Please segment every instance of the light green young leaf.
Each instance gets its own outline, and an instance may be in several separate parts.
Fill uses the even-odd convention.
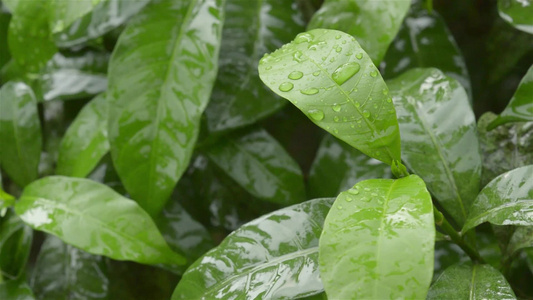
[[[518,29],[533,35],[533,1],[529,0],[498,0],[498,5],[499,13],[500,17],[513,26]]]
[[[533,208],[533,164],[515,169],[500,175],[487,184],[479,194],[475,200],[470,210],[470,213],[462,231],[465,232],[484,222],[489,222],[496,225],[510,225],[533,226],[533,214],[530,213]]]
[[[473,300],[490,299],[516,299],[512,289],[501,273],[489,265],[473,265],[469,263],[465,263],[452,266],[445,270],[432,285],[429,291],[427,299],[431,300],[450,299],[469,299]]]
[[[48,235],[42,245],[34,267],[31,283],[32,288],[36,295],[41,299],[69,300],[70,299],[108,299],[108,289],[109,281],[107,273],[107,265],[104,257],[92,255],[65,243],[53,236]]]
[[[394,106],[388,94],[388,89],[377,69],[368,56],[353,37],[343,32],[334,30],[316,29],[298,35],[295,40],[261,59],[259,66],[259,73],[262,80],[267,86],[279,95],[289,100],[319,126],[345,142],[366,154],[390,165],[395,160],[400,162],[400,136]]]
[[[24,278],[21,278],[16,280],[10,280],[6,282],[0,283],[0,299],[19,300],[35,300],[35,298],[32,291],[26,282]]]
[[[0,276],[5,280],[14,280],[21,277],[22,274],[24,274],[32,245],[33,235],[32,229],[27,226],[15,215],[10,210],[7,215],[0,218]]]
[[[379,65],[385,54],[389,45],[395,37],[410,6],[411,0],[387,0],[383,1],[367,0],[326,0],[320,10],[315,13],[308,26],[308,29],[322,28],[335,29],[345,32],[355,37],[361,45],[361,46],[370,56],[375,64]]]
[[[101,94],[92,100],[82,109],[65,134],[61,142],[57,164],[56,174],[75,177],[84,177],[88,175],[109,150],[109,144],[107,136],[108,105],[106,99],[105,94]]]
[[[434,253],[435,229],[431,197],[422,180],[414,174],[397,180],[373,179],[360,182],[351,189],[340,194],[333,205],[324,223],[324,229],[320,238],[320,252],[319,256],[321,277],[329,299],[424,299],[432,279]]]
[[[159,213],[170,195],[176,183],[186,169],[193,151],[198,135],[201,115],[208,102],[217,71],[217,63],[221,32],[224,16],[223,7],[224,1],[215,0],[189,1],[173,0],[152,3],[131,21],[120,37],[111,59],[109,71],[109,136],[113,161],[125,187],[134,199],[147,211],[152,215]]]
[[[216,248],[210,251],[191,266],[183,276],[171,299],[211,299],[215,298],[234,299],[291,299],[320,293],[323,289],[318,269],[318,242],[322,229],[322,224],[334,199],[325,198],[312,200],[273,212],[244,225],[231,234]]]
[[[252,1],[228,0],[226,6],[226,21],[223,29],[220,55],[219,71],[210,102],[205,111],[208,127],[211,132],[222,131],[251,124],[271,114],[282,107],[286,103],[263,84],[258,76],[257,65],[263,54],[273,51],[291,40],[295,35],[304,30],[303,21],[295,0],[256,0]]]
[[[12,180],[18,185],[22,187],[28,184],[37,178],[42,145],[41,134],[41,127],[37,107],[37,101],[33,92],[30,87],[21,82],[9,82],[2,86],[0,93],[0,162],[3,168]]]
[[[434,196],[459,225],[463,225],[468,213],[468,209],[479,191],[482,164],[474,114],[468,101],[468,97],[463,87],[455,80],[446,76],[438,69],[413,69],[394,79],[387,82],[396,107],[402,139],[402,157],[407,167],[423,179]]]
[[[330,135],[326,135],[323,139],[319,147],[318,151],[311,167],[308,184],[310,197],[336,197],[339,193],[348,189],[358,182],[368,179],[381,178],[388,179],[392,178],[390,167],[383,163],[367,156],[352,147]]]
[[[58,176],[53,176],[38,180],[27,186],[16,205],[15,210],[23,221],[35,229],[55,235],[65,242],[95,255],[103,255],[118,260],[128,260],[146,264],[164,264],[173,267],[185,264],[185,258],[171,250],[168,246],[150,217],[135,201],[125,198],[108,187],[91,180]]]
[[[515,93],[507,106],[497,119],[487,126],[489,131],[500,125],[511,122],[529,121],[533,121],[533,64],[522,79]]]
[[[298,165],[275,139],[262,129],[258,129],[239,134],[233,134],[206,150],[209,159],[213,162],[251,194],[261,199],[284,205],[299,203],[305,199],[303,175]]]

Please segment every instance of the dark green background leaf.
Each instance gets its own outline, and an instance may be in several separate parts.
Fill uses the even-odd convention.
[[[5,280],[13,280],[18,278],[25,273],[27,263],[30,253],[33,237],[33,230],[27,226],[15,215],[10,210],[5,217],[0,218],[0,276]]]
[[[11,280],[0,284],[0,299],[19,300],[34,300],[35,298],[30,288],[23,278],[18,280]]]

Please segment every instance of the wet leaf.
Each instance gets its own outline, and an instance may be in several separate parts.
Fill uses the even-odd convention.
[[[30,253],[33,236],[33,230],[27,226],[16,216],[10,212],[4,217],[0,218],[0,266],[1,278],[12,280],[19,278],[25,273],[26,266]]]
[[[533,121],[533,103],[532,99],[533,91],[533,64],[522,79],[516,91],[507,106],[497,119],[491,122],[488,126],[488,130],[491,130],[498,126],[511,122],[529,121]]]
[[[533,215],[530,213],[533,208],[533,164],[515,169],[500,175],[487,184],[478,195],[471,208],[470,213],[462,231],[465,232],[484,222],[489,222],[496,225],[510,225],[533,226]]]
[[[109,69],[109,133],[113,162],[126,189],[139,204],[153,216],[160,212],[178,180],[187,167],[198,135],[200,117],[209,99],[211,90],[216,76],[218,54],[223,18],[222,1],[209,0],[192,2],[174,0],[154,3],[144,9],[142,13],[132,20],[122,33],[112,56]]]
[[[433,269],[435,230],[431,197],[422,180],[414,174],[397,180],[373,179],[360,182],[347,191],[341,193],[335,201],[326,219],[320,241],[320,272],[328,298],[335,299],[396,299],[400,298],[421,299],[425,297],[431,281]]]
[[[429,189],[446,211],[450,213],[456,222],[462,225],[468,214],[468,210],[480,187],[481,168],[482,164],[476,129],[475,116],[468,102],[468,97],[463,87],[455,80],[445,75],[436,68],[411,70],[396,78],[387,82],[396,107],[402,139],[402,157],[407,167],[422,178],[426,183]]]
[[[435,244],[435,257],[434,264],[433,279],[435,280],[449,267],[455,264],[460,263],[467,262],[471,260],[464,252],[461,248],[454,243],[449,241],[437,241]]]
[[[35,298],[32,291],[24,279],[20,279],[16,280],[10,280],[6,282],[0,283],[0,299],[19,300],[34,300]]]
[[[49,0],[50,27],[53,33],[61,32],[67,27],[71,25],[74,21],[88,13],[90,13],[94,8],[97,5],[101,2],[107,0],[76,1]]]
[[[308,26],[308,29],[323,28],[339,30],[350,34],[356,38],[363,48],[370,56],[375,64],[379,65],[385,54],[389,45],[393,40],[398,32],[403,20],[409,9],[411,1],[407,0],[385,1],[359,0],[326,0],[320,9],[313,16]]]
[[[70,245],[66,244],[56,237],[48,235],[45,240],[42,246],[34,268],[31,283],[33,290],[39,299],[69,300],[70,299],[108,299],[109,280],[107,273],[107,265],[103,257],[89,254]]]
[[[517,226],[515,231],[509,242],[507,249],[507,255],[511,256],[521,249],[533,247],[533,226]]]
[[[273,51],[291,40],[295,35],[304,30],[302,17],[297,8],[295,1],[279,0],[253,1],[228,0],[226,6],[226,21],[223,28],[221,48],[219,62],[219,71],[210,102],[205,111],[210,132],[222,131],[251,124],[271,114],[287,103],[264,85],[258,76],[257,65],[263,54]]]
[[[11,59],[11,55],[8,48],[8,34],[9,23],[11,19],[11,14],[10,14],[3,10],[2,4],[0,4],[0,70]]]
[[[533,34],[533,2],[530,0],[498,0],[498,5],[499,13],[500,17],[518,29],[528,33]]]
[[[516,299],[513,291],[501,273],[489,265],[472,265],[467,263],[452,266],[445,270],[441,276],[433,283],[429,291],[427,299],[470,299],[474,300],[479,299]]]
[[[303,177],[299,166],[289,155],[278,142],[263,129],[257,129],[240,134],[236,134],[226,138],[207,149],[207,154],[210,159],[251,194],[261,199],[280,204],[287,205],[298,203],[305,199],[305,195]]]
[[[107,133],[108,105],[104,94],[101,94],[85,105],[67,131],[62,139],[59,151],[56,174],[75,177],[85,177],[91,172],[101,159],[109,150],[109,142],[107,138]]]
[[[129,260],[146,264],[164,264],[172,266],[185,264],[185,258],[178,254],[171,251],[148,214],[133,201],[125,198],[106,186],[90,180],[57,176],[53,176],[37,180],[25,188],[15,209],[22,220],[35,229],[55,235],[67,243],[96,255],[102,255],[119,260]]]
[[[40,159],[42,145],[41,136],[41,128],[37,108],[37,101],[33,92],[30,87],[21,82],[9,82],[2,86],[0,92],[0,136],[0,161],[3,169],[15,183],[22,187],[28,184],[37,178],[38,167]]]
[[[322,230],[323,221],[333,200],[329,198],[312,200],[273,212],[244,225],[231,234],[216,248],[210,251],[191,266],[183,276],[171,299],[230,298],[255,299],[291,299],[316,294],[323,290],[318,270],[318,240]]]
[[[348,189],[356,183],[366,179],[383,178],[393,178],[389,166],[379,161],[369,157],[343,142],[330,135],[326,135],[322,140],[315,158],[311,167],[309,178],[309,192],[311,197],[336,197],[339,193]]]
[[[395,160],[400,161],[400,142],[398,126],[392,101],[388,94],[388,88],[373,63],[354,38],[343,32],[334,30],[316,29],[298,35],[295,40],[261,59],[259,66],[260,77],[267,86],[279,95],[289,100],[320,127],[364,153],[390,165]]]

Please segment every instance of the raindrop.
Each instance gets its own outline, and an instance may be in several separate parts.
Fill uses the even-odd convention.
[[[320,91],[316,88],[310,88],[308,89],[300,90],[301,93],[307,95],[313,95],[318,93]],[[292,84],[291,85],[292,87]]]
[[[346,44],[346,40],[344,40],[343,39],[342,44]]]
[[[342,46],[341,48],[340,46],[336,48],[336,52],[339,53],[342,51]]]
[[[332,77],[333,79],[337,84],[341,85],[356,74],[360,69],[360,64],[355,62],[350,62],[344,64],[340,66],[333,72]]]
[[[317,50],[318,48],[319,47],[315,44],[313,44],[309,46],[308,49],[309,50]]]
[[[291,72],[288,76],[288,78],[293,80],[297,80],[303,77],[303,73],[299,71],[295,71]]]
[[[377,197],[378,195],[379,194],[372,192],[374,193],[371,193],[372,198],[373,197]]]
[[[345,200],[348,202],[350,202],[354,199],[350,197],[346,197]]]
[[[294,41],[296,44],[300,44],[304,42],[309,42],[313,40],[314,36],[312,34],[308,33],[301,33],[299,34],[298,34]]]
[[[353,188],[348,190],[348,193],[356,195],[359,194],[359,189],[356,187]]]
[[[316,71],[312,73],[314,76],[318,76],[320,73],[320,71]]]
[[[392,98],[389,97],[389,99],[388,97],[386,101],[389,103],[393,102],[392,101]]]
[[[383,89],[382,92],[384,95],[388,95],[388,89]]]
[[[302,57],[303,55],[304,54],[300,51],[296,51],[293,55],[293,60],[299,63],[303,62],[306,59]]]
[[[374,70],[370,72],[370,76],[375,77],[377,76],[378,72],[375,70]]]
[[[334,119],[335,122],[339,122],[339,117],[337,116],[335,116]]]
[[[363,55],[362,53],[358,53],[357,55],[356,53],[356,58],[358,59],[362,59]]]
[[[338,129],[334,128],[333,131],[335,134],[338,134]]]
[[[272,66],[268,66],[264,69],[269,70],[273,69],[272,68]]]
[[[337,59],[334,57],[333,57],[328,61],[333,62]]]
[[[341,35],[335,35],[337,36],[334,38],[339,39],[341,38]]]
[[[288,82],[286,82],[282,83],[279,87],[279,90],[283,92],[287,92],[293,89],[294,85],[292,83]]]
[[[343,208],[342,204],[341,206],[340,204],[338,207],[339,210],[342,210]]]
[[[308,111],[309,116],[314,120],[316,121],[320,121],[324,119],[324,113],[320,110],[316,109],[312,109]]]
[[[338,112],[340,111],[342,107],[341,106],[340,104],[336,103],[334,103],[332,107],[333,111]]]
[[[370,112],[369,112],[366,110],[363,111],[363,116],[367,118],[370,117]]]
[[[322,59],[322,61],[324,61],[328,58],[324,56],[320,59]]]
[[[356,107],[360,107],[360,103],[358,101],[354,101],[356,102],[354,103]]]

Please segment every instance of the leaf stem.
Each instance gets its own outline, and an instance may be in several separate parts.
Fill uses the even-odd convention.
[[[471,258],[474,262],[485,263],[484,259],[480,255],[476,250],[466,243],[461,234],[461,233],[456,231],[453,227],[446,219],[442,213],[434,206],[433,208],[435,221],[435,224],[439,226],[451,239],[454,242]]]

